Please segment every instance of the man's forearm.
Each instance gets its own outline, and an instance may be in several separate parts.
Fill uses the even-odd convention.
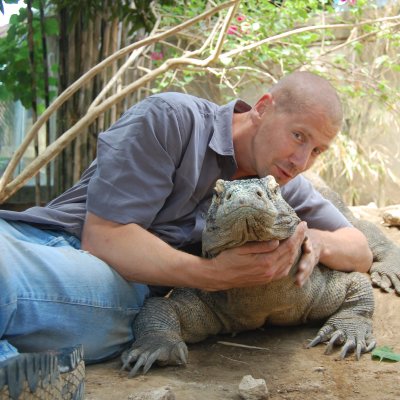
[[[203,287],[209,286],[212,274],[212,265],[210,261],[177,250],[136,224],[123,225],[107,222],[92,214],[88,214],[82,237],[82,249],[87,251],[109,264],[123,277],[127,280],[149,284],[168,286]]]
[[[349,272],[352,271],[367,272],[371,266],[372,262],[372,254],[365,237],[362,233],[355,228],[343,228],[333,232],[322,231],[311,229],[308,232],[310,238],[319,248],[320,254],[318,261],[332,269]]]

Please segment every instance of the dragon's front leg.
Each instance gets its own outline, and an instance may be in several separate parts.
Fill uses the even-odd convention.
[[[331,316],[320,330],[316,336],[307,346],[312,347],[322,342],[329,342],[325,352],[327,354],[331,353],[335,345],[343,345],[339,356],[342,360],[350,351],[354,351],[358,360],[362,353],[369,352],[375,347],[376,343],[372,333],[372,317],[374,309],[374,300],[372,288],[368,278],[364,275],[360,273],[355,272],[347,275],[348,281],[347,289],[344,301],[337,311]]]
[[[147,372],[155,362],[160,365],[186,365],[188,357],[188,350],[185,342],[192,343],[198,342],[213,334],[220,332],[222,325],[218,317],[202,298],[198,295],[199,291],[185,288],[173,290],[169,298],[154,297],[147,299],[142,309],[134,321],[134,330],[135,340],[130,349],[122,354],[123,369],[130,369],[129,376],[135,376],[143,366],[143,373]]]

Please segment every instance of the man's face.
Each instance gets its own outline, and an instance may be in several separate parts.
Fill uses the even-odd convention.
[[[279,184],[283,185],[299,174],[310,168],[320,154],[328,149],[329,145],[336,135],[337,131],[332,127],[327,118],[322,112],[288,113],[277,112],[272,104],[262,112],[259,123],[254,135],[252,144],[253,164],[258,176],[273,175]]]

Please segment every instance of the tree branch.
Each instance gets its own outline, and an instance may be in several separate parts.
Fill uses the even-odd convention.
[[[395,16],[387,17],[364,21],[363,22],[348,24],[339,24],[317,25],[298,28],[290,31],[284,32],[280,34],[266,38],[254,43],[230,51],[225,53],[221,54],[221,58],[229,58],[233,56],[241,53],[245,51],[249,51],[254,49],[264,44],[276,41],[283,38],[292,36],[300,33],[313,31],[330,29],[349,28],[371,24],[375,24],[381,22],[400,19],[400,15]]]

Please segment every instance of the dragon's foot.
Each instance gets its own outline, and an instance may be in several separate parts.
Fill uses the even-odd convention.
[[[121,358],[123,365],[121,370],[130,370],[129,377],[135,376],[142,367],[144,375],[156,361],[160,365],[187,365],[188,352],[186,344],[182,340],[180,336],[175,333],[167,332],[157,332],[155,333],[148,333],[142,336],[135,341],[129,350],[127,350],[122,354]]]
[[[312,347],[322,342],[328,342],[325,354],[330,354],[335,346],[342,345],[342,346],[339,358],[343,360],[350,351],[354,351],[358,361],[360,358],[362,353],[370,352],[376,346],[376,342],[372,334],[372,322],[370,318],[357,315],[343,317],[335,316],[329,319],[325,325],[321,328],[315,338],[309,343],[307,347]]]
[[[371,280],[374,286],[381,288],[384,291],[389,293],[395,291],[400,296],[400,268],[398,263],[382,262],[375,262],[370,270]],[[400,250],[399,252],[398,252],[400,257]]]

